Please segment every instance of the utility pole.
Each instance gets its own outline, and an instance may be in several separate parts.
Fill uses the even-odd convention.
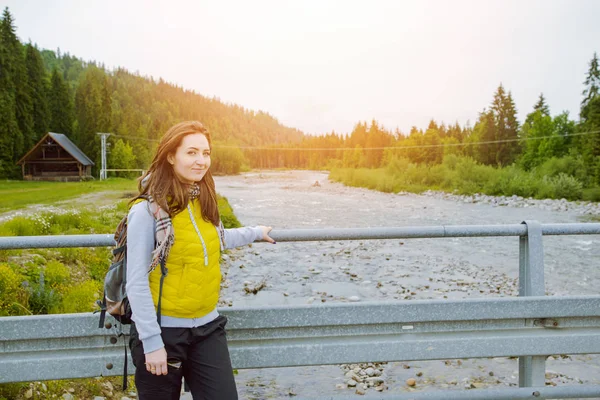
[[[106,178],[107,161],[106,160],[106,150],[107,146],[106,139],[111,134],[109,133],[96,133],[101,136],[101,167],[99,179],[101,180],[105,180]]]

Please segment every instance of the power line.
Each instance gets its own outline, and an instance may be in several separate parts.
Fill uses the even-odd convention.
[[[411,149],[426,148],[447,147],[470,146],[489,144],[520,142],[535,140],[581,136],[592,134],[600,133],[600,131],[589,131],[587,132],[578,132],[570,134],[558,135],[552,135],[524,138],[520,138],[474,142],[450,143],[445,143],[425,145],[399,146],[375,147],[360,147],[360,150],[389,150]],[[355,147],[321,148],[304,148],[252,146],[217,145],[213,148],[229,148],[245,150],[267,150],[290,151],[354,151]],[[119,137],[131,140],[140,140],[154,142],[159,142],[159,140],[113,134],[111,136]]]
[[[117,137],[124,138],[128,140],[140,140],[154,142],[160,142],[160,141],[156,139],[152,139],[139,137],[125,136],[126,135],[111,134],[111,136]]]
[[[600,131],[590,131],[588,132],[580,132],[571,134],[567,134],[558,136],[554,135],[526,138],[520,138],[500,140],[475,142],[451,143],[424,145],[376,147],[360,147],[360,150],[410,149],[421,148],[448,147],[464,146],[477,145],[499,143],[518,142],[532,140],[538,140],[550,138],[561,138],[575,136],[582,136],[596,133],[600,133]],[[229,148],[250,149],[263,150],[304,151],[327,150],[331,151],[336,150],[356,150],[352,147],[334,148],[285,148],[240,146],[218,146],[218,148]]]

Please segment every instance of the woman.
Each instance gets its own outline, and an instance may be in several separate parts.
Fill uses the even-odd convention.
[[[220,221],[214,181],[209,170],[211,162],[211,142],[209,133],[200,122],[192,121],[176,124],[163,136],[149,170],[140,182],[138,196],[134,201],[128,216],[127,279],[126,288],[132,311],[130,345],[133,361],[136,367],[135,379],[139,399],[180,399],[182,376],[188,384],[194,399],[210,399],[221,400],[238,399],[224,328],[227,321],[216,309],[219,293],[221,277],[219,262],[221,250],[245,245],[257,240],[275,242],[269,235],[270,227],[260,226],[252,228],[224,229]],[[161,260],[167,271],[160,296]]]

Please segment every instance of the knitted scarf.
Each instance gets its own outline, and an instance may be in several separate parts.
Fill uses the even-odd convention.
[[[162,209],[154,200],[152,196],[148,195],[149,208],[156,222],[155,236],[156,244],[155,249],[152,253],[152,259],[148,273],[152,272],[156,267],[160,264],[161,260],[167,260],[171,248],[175,240],[173,224],[171,218],[166,210]],[[189,188],[190,201],[198,197],[200,190],[197,183],[193,183]]]

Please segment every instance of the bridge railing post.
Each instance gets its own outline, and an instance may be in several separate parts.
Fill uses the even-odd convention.
[[[541,224],[537,221],[526,220],[521,223],[527,225],[527,234],[519,238],[519,296],[545,296],[545,289],[542,230]],[[545,364],[546,356],[521,356],[519,359],[519,387],[543,387],[545,383]],[[526,326],[534,326],[534,320],[526,320]]]

